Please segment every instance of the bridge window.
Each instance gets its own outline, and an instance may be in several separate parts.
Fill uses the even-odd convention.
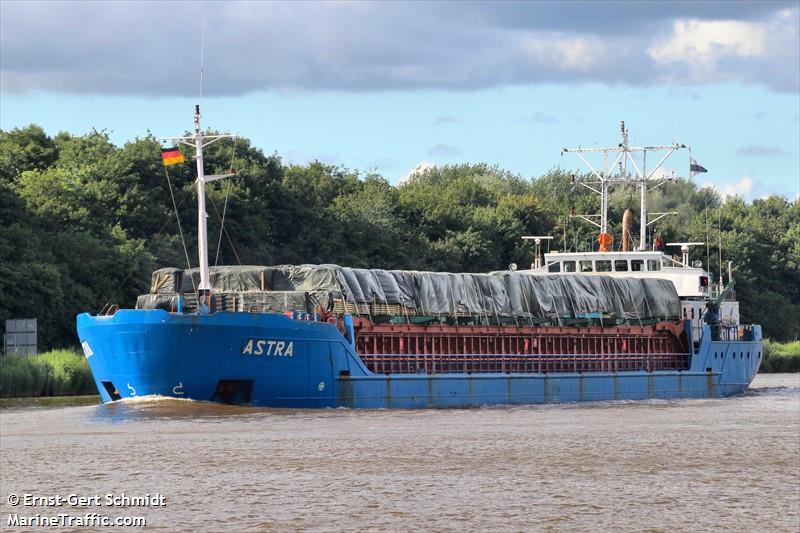
[[[659,271],[661,268],[661,264],[659,260],[656,260],[650,259],[647,261],[648,265],[648,270],[651,271]]]
[[[576,272],[576,262],[574,261],[564,261],[563,264],[563,268],[564,272]]]
[[[614,267],[615,271],[628,271],[628,264],[627,260],[616,260],[614,263]]]
[[[597,273],[598,272],[609,272],[612,270],[611,261],[609,260],[597,260],[595,263]]]
[[[548,272],[557,273],[561,271],[561,264],[557,262],[553,262],[555,263],[550,263],[548,266]]]
[[[640,259],[633,259],[635,260],[631,260],[631,271],[643,271],[644,269],[644,261]]]
[[[592,272],[593,270],[592,261],[590,260],[583,260],[579,262],[580,264],[580,271],[583,272]]]

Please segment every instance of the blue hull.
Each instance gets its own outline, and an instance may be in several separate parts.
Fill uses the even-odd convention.
[[[565,373],[397,374],[387,375],[370,373],[356,353],[353,346],[333,324],[292,319],[276,314],[218,312],[210,315],[173,314],[160,310],[122,310],[111,316],[79,315],[77,320],[78,334],[103,401],[149,395],[243,403],[260,406],[304,408],[342,407],[365,408],[417,408],[588,401],[727,397],[744,391],[752,381],[761,361],[761,329],[753,325],[752,341],[713,341],[707,326],[699,343],[692,354],[689,371],[668,371],[601,373]]]

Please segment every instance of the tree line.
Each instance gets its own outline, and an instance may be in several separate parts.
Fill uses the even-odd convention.
[[[552,249],[596,250],[596,228],[567,214],[599,212],[599,196],[573,183],[569,173],[558,168],[531,180],[487,164],[464,164],[429,168],[394,186],[377,173],[363,173],[314,161],[306,165],[285,164],[277,154],[268,155],[243,138],[233,143],[216,142],[205,150],[206,172],[221,173],[236,169],[236,177],[211,184],[207,189],[211,264],[335,263],[355,267],[478,272],[505,269],[510,263],[529,264],[534,250],[522,235],[553,235]],[[164,168],[160,156],[160,143],[150,135],[116,147],[105,132],[48,135],[37,125],[0,132],[0,319],[38,317],[40,349],[76,345],[74,317],[84,311],[98,312],[108,301],[131,308],[137,295],[148,292],[151,271],[164,266],[187,267],[184,243],[192,265],[196,266],[196,211],[195,170],[189,153],[185,154],[187,163]],[[800,201],[772,196],[747,203],[741,198],[723,198],[716,192],[685,180],[664,185],[650,195],[650,210],[678,212],[655,224],[662,241],[707,241],[710,246],[692,249],[692,260],[701,260],[717,281],[719,244],[725,265],[732,260],[743,321],[763,324],[765,335],[781,341],[800,336]],[[612,191],[608,220],[614,221],[615,243],[619,243],[619,222],[626,207],[638,210],[638,190],[620,186]]]

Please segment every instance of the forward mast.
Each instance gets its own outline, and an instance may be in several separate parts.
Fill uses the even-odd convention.
[[[234,176],[233,170],[225,174],[205,175],[204,169],[203,149],[216,141],[227,138],[235,139],[235,135],[230,134],[212,135],[204,135],[200,126],[201,116],[200,105],[196,105],[194,117],[194,134],[190,136],[174,137],[167,137],[160,139],[164,141],[169,140],[194,148],[197,172],[196,184],[197,188],[198,214],[198,252],[200,276],[200,284],[198,288],[198,298],[201,313],[207,313],[210,308],[210,301],[211,289],[209,268],[207,226],[207,217],[205,191],[205,187],[207,183]]]

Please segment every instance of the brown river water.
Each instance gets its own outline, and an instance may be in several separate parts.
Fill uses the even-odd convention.
[[[282,410],[235,407],[180,400],[145,399],[98,406],[96,399],[10,400],[0,404],[0,531],[80,531],[628,531],[800,531],[800,374],[759,375],[748,393],[730,399],[616,402],[454,410]],[[112,520],[141,516],[147,527],[78,527],[92,512]],[[47,527],[22,527],[13,517],[55,517],[68,514],[74,520]],[[132,506],[122,495],[158,502],[161,494],[165,505]]]

